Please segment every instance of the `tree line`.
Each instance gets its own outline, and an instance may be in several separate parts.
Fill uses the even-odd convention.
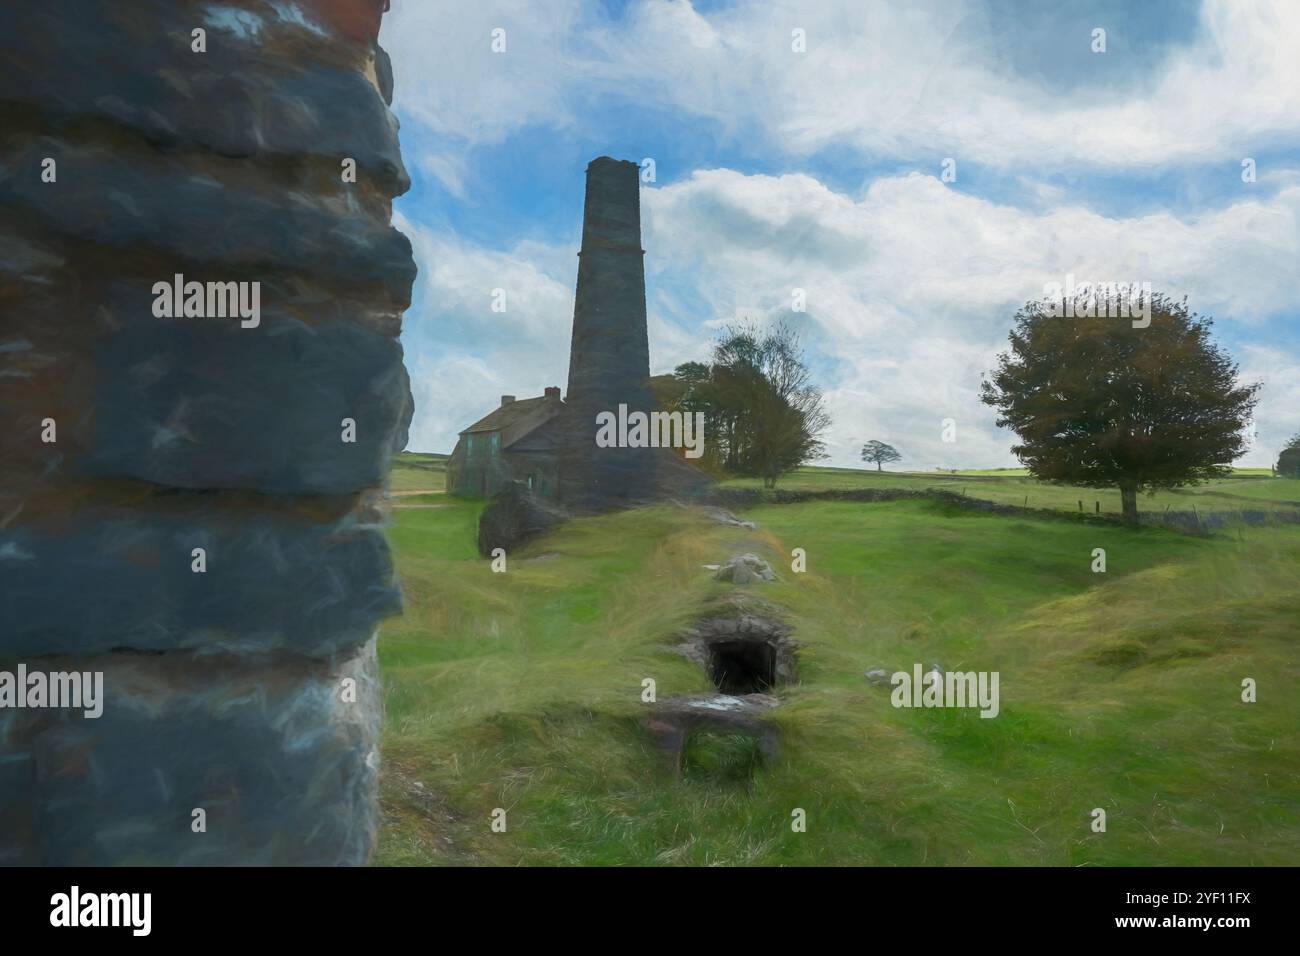
[[[1148,292],[1150,322],[1136,326],[1115,303],[1103,302],[1094,309],[1076,307],[1067,319],[1047,300],[1027,302],[1014,316],[1008,346],[982,384],[981,401],[998,411],[997,426],[1011,429],[1019,439],[1011,450],[1035,478],[1050,483],[1119,488],[1124,518],[1137,520],[1137,495],[1225,476],[1248,447],[1247,433],[1261,384],[1239,382],[1239,367],[1211,338],[1213,320],[1190,311],[1186,301]],[[783,323],[765,331],[745,324],[726,326],[714,344],[709,362],[686,362],[672,373],[674,407],[705,412],[709,436],[705,454],[706,467],[727,475],[760,477],[769,489],[788,470],[826,456],[821,436],[830,423],[822,394],[813,382],[796,333]],[[1281,451],[1276,473],[1300,478],[1300,437],[1297,433]],[[862,460],[881,466],[903,457],[895,447],[875,439],[862,448]],[[1078,306],[1088,296],[1123,294],[1080,288]]]
[[[686,412],[704,412],[708,438],[705,448],[704,467],[735,476],[761,477],[764,487],[774,487],[779,476],[802,464],[825,457],[822,435],[831,422],[821,392],[814,384],[796,331],[782,323],[764,331],[751,324],[732,324],[723,329],[713,346],[710,362],[685,362],[673,372],[677,395],[675,406]]]

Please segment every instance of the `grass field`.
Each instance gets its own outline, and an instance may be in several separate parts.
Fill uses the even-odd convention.
[[[441,492],[445,490],[447,460],[449,456],[420,453],[402,452],[394,461],[389,484],[390,491],[400,493],[421,492]]]
[[[797,469],[779,482],[778,488],[808,490],[879,488],[942,489],[1007,505],[1074,511],[1096,512],[1098,502],[1102,514],[1120,514],[1121,505],[1119,489],[1098,489],[1042,484],[1020,470],[972,471],[955,474],[876,471],[812,467]],[[1248,473],[1138,498],[1139,511],[1193,511],[1200,513],[1260,509],[1300,510],[1300,479],[1275,479]],[[761,488],[760,479],[737,479],[723,483],[723,487]]]
[[[1271,865],[1300,863],[1300,709],[1295,621],[1300,620],[1300,525],[1242,528],[1205,538],[1077,520],[981,514],[926,500],[763,505],[746,511],[758,530],[716,524],[697,509],[664,506],[574,520],[509,557],[507,573],[495,575],[473,549],[479,502],[430,495],[441,507],[394,510],[390,534],[406,597],[406,614],[385,624],[379,645],[386,693],[381,864],[482,864]],[[731,590],[700,566],[751,550],[771,561],[781,580],[748,588],[780,607],[800,644],[798,680],[779,689],[780,753],[764,764],[752,752],[716,771],[676,776],[639,726],[642,678],[656,678],[659,698],[712,691],[705,673],[666,646],[711,600]],[[896,709],[863,672],[935,661],[948,670],[999,671],[1002,713],[983,720],[972,710]],[[1198,508],[1245,498],[1254,507],[1288,508],[1300,482],[1231,479],[1193,491]],[[1069,489],[1049,489],[1023,479],[967,477],[968,495],[1070,509]],[[948,478],[808,470],[790,477],[783,487],[912,482],[948,487]],[[1092,833],[1090,813],[1099,806],[1109,815],[1106,833]],[[1258,703],[1239,699],[1245,677],[1259,681]],[[807,574],[791,573],[790,552],[807,551]],[[1107,573],[1090,571],[1094,548],[1106,549]],[[791,832],[793,809],[807,811],[807,833]],[[507,810],[506,833],[489,828],[494,808]]]

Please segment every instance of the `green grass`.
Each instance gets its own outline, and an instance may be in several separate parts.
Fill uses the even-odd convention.
[[[730,783],[747,783],[762,766],[763,758],[757,741],[748,734],[699,731],[687,737],[683,749],[683,776],[688,780],[699,780],[708,785],[722,781]]]
[[[792,490],[839,490],[869,488],[938,489],[1009,505],[1077,512],[1081,501],[1085,512],[1094,513],[1099,502],[1101,514],[1121,513],[1120,492],[1116,489],[1097,489],[1041,483],[1019,470],[1009,469],[947,473],[920,473],[809,467],[796,470],[779,481],[778,488]],[[1275,479],[1262,475],[1238,475],[1179,489],[1138,496],[1139,511],[1189,511],[1205,512],[1252,510],[1300,510],[1300,479]],[[724,487],[761,488],[761,479],[735,479],[722,483]]]
[[[404,452],[396,456],[390,476],[389,490],[396,492],[427,491],[445,491],[447,461],[449,456],[434,454]]]
[[[495,575],[473,549],[479,503],[452,499],[445,508],[395,511],[390,536],[406,593],[406,614],[385,624],[379,644],[386,694],[381,864],[1293,865],[1300,862],[1300,754],[1295,622],[1300,619],[1300,526],[1247,528],[1207,538],[1089,523],[979,514],[928,501],[765,505],[747,511],[758,531],[719,525],[688,509],[665,506],[575,520],[510,556],[507,573]],[[639,727],[641,679],[654,677],[660,698],[711,690],[707,676],[665,643],[711,599],[727,592],[701,566],[747,549],[771,559],[781,580],[749,590],[782,606],[799,642],[799,682],[779,689],[780,754],[765,762],[746,738],[704,733],[689,741],[680,778]],[[949,669],[1000,672],[1001,714],[984,720],[973,711],[897,709],[862,673],[875,665],[892,671],[934,661]],[[808,573],[791,574],[789,554],[796,546],[807,550]],[[1239,701],[1243,677],[1259,681],[1258,703]],[[1106,834],[1089,829],[1095,806],[1109,814]],[[493,808],[507,810],[508,832],[490,831]],[[1107,550],[1107,573],[1090,571],[1094,547]],[[795,807],[807,811],[807,833],[789,828]]]
[[[939,474],[1002,476],[1010,476],[1027,477],[1030,473],[1027,468],[1021,467],[1017,468],[971,469],[962,469],[950,470],[936,469],[934,473]],[[1272,477],[1271,469],[1259,467],[1247,468],[1241,468],[1233,467],[1231,477]]]

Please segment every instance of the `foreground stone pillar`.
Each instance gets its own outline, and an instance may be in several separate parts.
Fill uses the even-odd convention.
[[[398,149],[387,58],[374,43],[385,0],[228,0],[220,5],[182,0],[46,0],[0,8],[0,242],[0,763],[0,864],[360,864],[375,843],[380,705],[374,639],[379,620],[400,610],[393,569],[371,496],[406,440],[412,401],[397,336],[415,272],[408,241],[390,226],[391,200],[409,185]],[[33,695],[32,673],[103,675],[98,715]],[[158,289],[181,283],[181,309]]]

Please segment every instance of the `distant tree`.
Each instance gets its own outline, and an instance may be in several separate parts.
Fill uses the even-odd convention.
[[[734,474],[761,476],[765,487],[774,487],[780,475],[810,460],[825,457],[820,435],[830,423],[820,391],[813,385],[795,332],[783,324],[762,332],[750,324],[725,327],[715,344],[710,364],[684,363],[673,374],[683,385],[683,396],[677,404],[684,411],[705,411],[706,429],[706,457],[717,467]]]
[[[861,456],[863,461],[877,463],[878,471],[882,471],[882,463],[892,462],[901,460],[902,456],[893,446],[877,440],[873,440],[864,445]]]
[[[711,369],[708,364],[699,362],[688,362],[677,366],[672,376],[680,386],[681,399],[678,403],[679,406],[702,403],[707,404],[707,392],[711,376]],[[683,408],[683,410],[705,410],[701,408]]]
[[[1275,471],[1276,476],[1300,478],[1300,432],[1290,439],[1279,455]]]
[[[1013,428],[1022,442],[1011,449],[1037,478],[1051,482],[1120,488],[1125,520],[1137,521],[1137,492],[1190,484],[1231,473],[1230,463],[1245,451],[1245,429],[1260,386],[1237,383],[1238,366],[1210,340],[1211,318],[1189,314],[1186,304],[1158,294],[1152,297],[1150,326],[1136,329],[1129,318],[1091,317],[1055,318],[1046,302],[1030,302],[1015,315],[1009,352],[1001,354],[998,367],[984,384],[982,402],[999,409],[998,426]]]

